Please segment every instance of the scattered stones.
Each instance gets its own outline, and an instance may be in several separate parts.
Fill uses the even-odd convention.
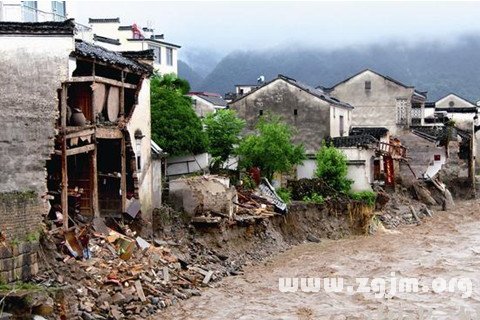
[[[317,243],[321,242],[320,241],[320,239],[315,236],[311,234],[308,234],[307,239],[307,241]]]

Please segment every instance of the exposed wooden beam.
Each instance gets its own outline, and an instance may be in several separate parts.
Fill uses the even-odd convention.
[[[95,130],[93,129],[84,129],[86,130],[76,131],[78,132],[67,133],[66,136],[67,139],[73,138],[86,136],[91,135],[95,133]]]
[[[117,128],[106,128],[98,127],[96,130],[96,135],[97,139],[121,139],[123,138],[123,134],[122,131]]]
[[[89,144],[87,145],[75,148],[69,149],[64,150],[66,151],[60,150],[55,150],[55,154],[60,155],[66,154],[66,156],[69,156],[87,152],[91,151],[95,149],[95,144]]]
[[[107,84],[122,88],[135,89],[137,88],[137,86],[133,84],[121,82],[121,81],[111,79],[103,77],[97,76],[84,76],[80,77],[73,77],[68,80],[67,83],[71,83],[90,82],[95,82]]]

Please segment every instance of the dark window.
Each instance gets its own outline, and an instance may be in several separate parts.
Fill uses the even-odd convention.
[[[172,66],[173,64],[173,49],[171,48],[166,48],[166,61],[167,65]]]
[[[294,109],[294,116],[297,116],[298,114],[298,110],[296,109]]]
[[[450,101],[449,104],[450,107],[453,107],[455,105],[454,101]]]
[[[263,114],[263,110],[259,110],[259,115],[262,116]]]
[[[365,81],[365,90],[371,90],[371,81]]]
[[[161,47],[157,47],[155,46],[149,45],[149,49],[153,49],[154,54],[155,58],[155,62],[158,62],[156,63],[161,64]]]

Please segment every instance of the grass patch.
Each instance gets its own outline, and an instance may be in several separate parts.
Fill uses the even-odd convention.
[[[377,196],[375,192],[369,191],[361,191],[359,192],[353,192],[349,193],[349,197],[353,200],[362,202],[366,204],[371,207],[375,206],[376,196]]]

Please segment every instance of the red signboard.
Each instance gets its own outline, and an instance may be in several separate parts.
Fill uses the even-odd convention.
[[[383,157],[384,161],[384,170],[386,178],[385,183],[388,186],[394,186],[394,180],[395,176],[394,171],[394,167],[393,158],[390,156],[385,156]]]

